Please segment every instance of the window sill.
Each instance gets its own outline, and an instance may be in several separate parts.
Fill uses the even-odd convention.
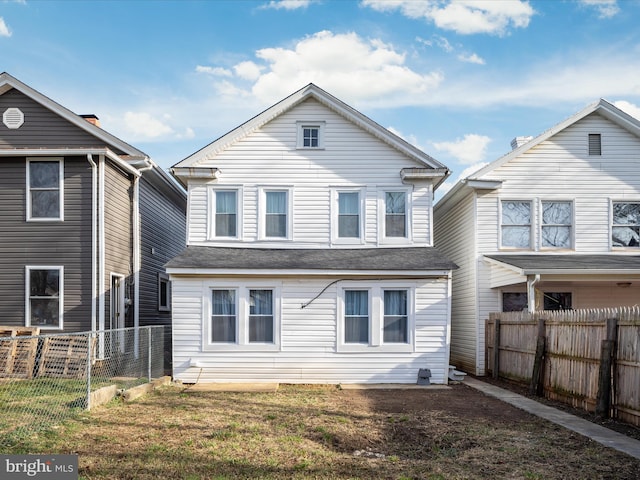
[[[281,350],[280,345],[274,344],[232,344],[223,343],[215,344],[209,343],[204,346],[202,351],[205,352],[276,352]]]
[[[337,353],[413,353],[415,350],[413,344],[386,344],[377,346],[360,344],[340,344],[337,348]]]

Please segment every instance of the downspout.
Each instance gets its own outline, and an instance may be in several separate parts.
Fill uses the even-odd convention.
[[[99,276],[99,299],[98,330],[105,330],[105,297],[106,293],[105,288],[105,244],[104,246],[105,238],[105,194],[104,190],[105,188],[104,155],[99,155],[99,169],[98,182],[99,186],[98,207],[99,214],[98,231],[98,240]],[[104,355],[104,336],[101,336],[101,354]]]
[[[528,277],[527,282],[527,290],[528,310],[531,314],[536,311],[536,307],[535,288],[536,284],[541,280],[540,274],[535,274],[531,280],[531,276]]]
[[[91,293],[91,330],[96,332],[97,322],[96,314],[97,286],[97,254],[98,250],[97,239],[97,198],[98,193],[97,188],[97,166],[93,159],[92,154],[87,154],[87,160],[90,164],[92,169],[92,204],[92,211],[91,220],[92,224],[91,231],[92,238],[91,267],[91,276],[92,280]]]
[[[141,259],[141,228],[139,198],[139,191],[140,189],[139,182],[142,172],[149,170],[153,168],[153,164],[144,161],[146,166],[138,169],[139,174],[134,177],[134,185],[132,221],[133,235],[133,258],[134,280],[134,351],[137,353],[139,349],[139,327],[140,315],[139,308],[140,288],[139,283],[140,279]]]

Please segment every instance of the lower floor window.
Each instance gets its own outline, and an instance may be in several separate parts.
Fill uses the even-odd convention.
[[[544,310],[568,310],[572,309],[572,294],[569,292],[552,292],[544,291],[541,304],[537,301],[536,308],[541,308]],[[528,309],[528,296],[526,292],[502,292],[502,312],[521,311]]]
[[[338,340],[338,348],[345,351],[366,349],[372,347],[395,349],[399,348],[404,349],[411,347],[413,340],[412,330],[413,314],[412,288],[385,288],[381,285],[371,286],[366,289],[357,288],[357,284],[353,282],[354,288],[349,288],[349,282],[339,295]]]
[[[26,293],[27,297],[26,306],[26,322],[28,326],[46,328],[62,328],[63,312],[63,267],[44,267],[28,266],[26,269]]]
[[[228,344],[244,345],[251,344],[269,344],[274,345],[276,341],[276,300],[275,289],[261,288],[233,287],[235,288],[215,288],[210,290],[211,300],[211,314],[208,329],[209,343],[217,345]]]
[[[383,329],[384,333],[383,338],[384,343],[407,343],[408,338],[407,325],[408,327],[407,304],[407,290],[384,290],[384,324]]]

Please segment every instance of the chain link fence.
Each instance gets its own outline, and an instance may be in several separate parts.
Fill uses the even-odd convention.
[[[97,400],[100,391],[113,392],[122,391],[163,376],[166,326],[152,326],[146,327],[76,333],[37,335],[37,329],[5,327],[0,327],[0,448],[18,444],[23,439],[54,426],[84,410],[89,410]]]

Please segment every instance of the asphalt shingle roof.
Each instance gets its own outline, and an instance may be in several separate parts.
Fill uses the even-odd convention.
[[[432,247],[329,249],[279,249],[257,248],[191,246],[167,263],[166,268],[223,269],[291,270],[331,270],[394,271],[404,270],[409,271],[450,270],[458,267],[436,249]]]

